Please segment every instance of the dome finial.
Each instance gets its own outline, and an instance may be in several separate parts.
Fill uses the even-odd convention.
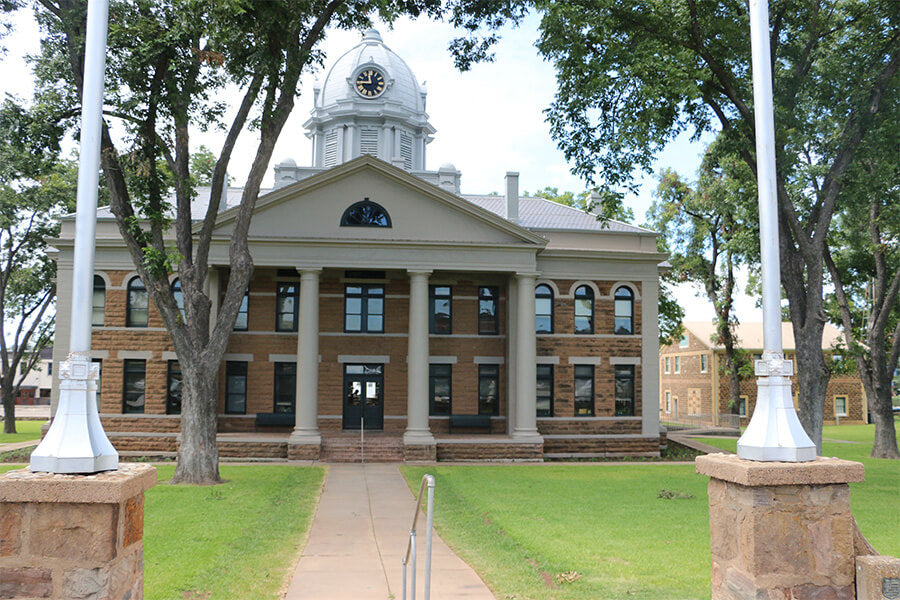
[[[365,33],[363,39],[364,41],[383,42],[380,32],[374,28],[369,28]]]

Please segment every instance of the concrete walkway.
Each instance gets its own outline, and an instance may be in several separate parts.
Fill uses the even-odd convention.
[[[329,468],[320,503],[307,542],[286,593],[285,600],[338,600],[401,599],[402,573],[401,559],[406,549],[409,528],[415,506],[413,495],[395,464],[331,464]],[[435,533],[433,540],[431,595],[435,600],[452,599],[495,600],[492,594],[474,571],[450,550]],[[422,514],[419,529],[419,572],[417,584],[417,598],[422,599],[422,569],[424,565],[425,521]],[[440,482],[434,494],[440,495]]]

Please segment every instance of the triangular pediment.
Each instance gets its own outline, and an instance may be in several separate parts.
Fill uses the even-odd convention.
[[[277,239],[318,240],[367,240],[464,244],[520,245],[542,247],[547,242],[543,238],[472,203],[374,157],[366,155],[260,197],[250,225],[249,236],[251,240]],[[366,198],[382,207],[390,214],[391,227],[354,227],[341,225],[341,218],[347,208]],[[215,230],[215,236],[230,236],[237,216],[237,207],[219,214]]]

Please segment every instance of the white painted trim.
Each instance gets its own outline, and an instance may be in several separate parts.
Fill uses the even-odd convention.
[[[472,361],[476,364],[486,364],[501,365],[505,363],[505,357],[501,356],[474,356]]]
[[[363,364],[367,363],[384,364],[390,364],[390,355],[338,355],[337,362],[342,364],[345,363],[359,363]]]
[[[429,364],[457,364],[458,356],[441,356],[431,355],[429,358]]]
[[[539,421],[570,422],[610,421],[641,421],[643,417],[637,416],[615,416],[613,417],[537,417],[538,422]]]
[[[593,281],[587,280],[576,280],[570,287],[566,298],[574,298],[574,293],[576,289],[583,285],[587,285],[589,287],[593,290],[595,300],[602,297],[602,295],[597,285]]]
[[[366,337],[370,338],[387,337],[408,337],[408,333],[375,333],[353,332],[320,332],[319,335],[323,337]]]
[[[173,351],[163,351],[161,356],[162,360],[166,361],[173,360],[178,360],[177,358],[177,354]]]
[[[555,282],[549,279],[537,279],[534,285],[535,289],[540,285],[546,285],[550,287],[553,292],[554,298],[560,298],[562,297],[558,288]]]
[[[165,327],[131,327],[109,326],[95,326],[92,331],[120,331],[143,332],[163,332],[167,331]]]
[[[560,364],[560,356],[536,356],[536,364],[541,365],[556,365]]]
[[[90,355],[92,359],[108,359],[109,355],[109,350],[91,350]]]
[[[573,334],[551,333],[538,333],[535,335],[539,338],[545,337],[550,338],[556,337],[560,338],[603,339],[633,339],[638,340],[642,339],[641,334]]]
[[[136,359],[151,360],[153,357],[153,351],[139,351],[119,350],[118,353],[118,358],[121,360],[132,359]]]
[[[429,338],[447,339],[462,338],[467,338],[477,339],[481,338],[496,339],[503,339],[507,336],[504,334],[429,334]]]
[[[610,357],[609,359],[610,365],[633,365],[637,366],[641,365],[641,357]]]
[[[268,361],[273,363],[278,362],[297,362],[297,354],[268,354]]]
[[[222,361],[234,361],[253,362],[254,358],[254,355],[249,353],[226,353],[223,357]]]
[[[105,271],[101,270],[95,270],[93,274],[99,276],[105,281],[106,290],[113,288],[110,277]]]
[[[596,356],[592,357],[574,356],[569,356],[568,359],[568,363],[572,365],[578,364],[589,365],[602,365],[602,357]]]
[[[610,293],[608,297],[609,298],[614,300],[615,292],[618,288],[623,286],[629,288],[632,292],[634,296],[634,300],[636,301],[641,299],[641,295],[635,284],[633,282],[625,281],[617,281],[612,284],[610,288]]]

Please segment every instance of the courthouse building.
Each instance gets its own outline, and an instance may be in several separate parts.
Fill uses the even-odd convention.
[[[619,222],[600,223],[594,215],[539,198],[520,196],[517,173],[506,172],[504,195],[470,195],[461,193],[461,174],[452,164],[426,170],[426,148],[435,132],[425,111],[426,93],[404,61],[371,29],[360,43],[337,60],[314,92],[314,106],[305,127],[313,149],[311,167],[287,159],[274,166],[275,188],[260,195],[250,227],[249,246],[256,266],[219,373],[220,454],[328,458],[340,440],[358,440],[360,431],[396,450],[393,458],[484,459],[659,455],[657,298],[660,255],[653,232]],[[165,328],[135,270],[110,211],[101,208],[97,226],[92,357],[101,364],[100,411],[111,440],[121,450],[174,451],[180,426],[180,370]],[[200,187],[193,214],[204,215],[209,201],[219,204],[208,284],[214,310],[228,277],[228,245],[242,189],[232,187],[219,199]],[[66,359],[74,218],[67,217],[53,246],[58,264],[60,314],[53,361]],[[498,182],[506,169],[499,151]]]

